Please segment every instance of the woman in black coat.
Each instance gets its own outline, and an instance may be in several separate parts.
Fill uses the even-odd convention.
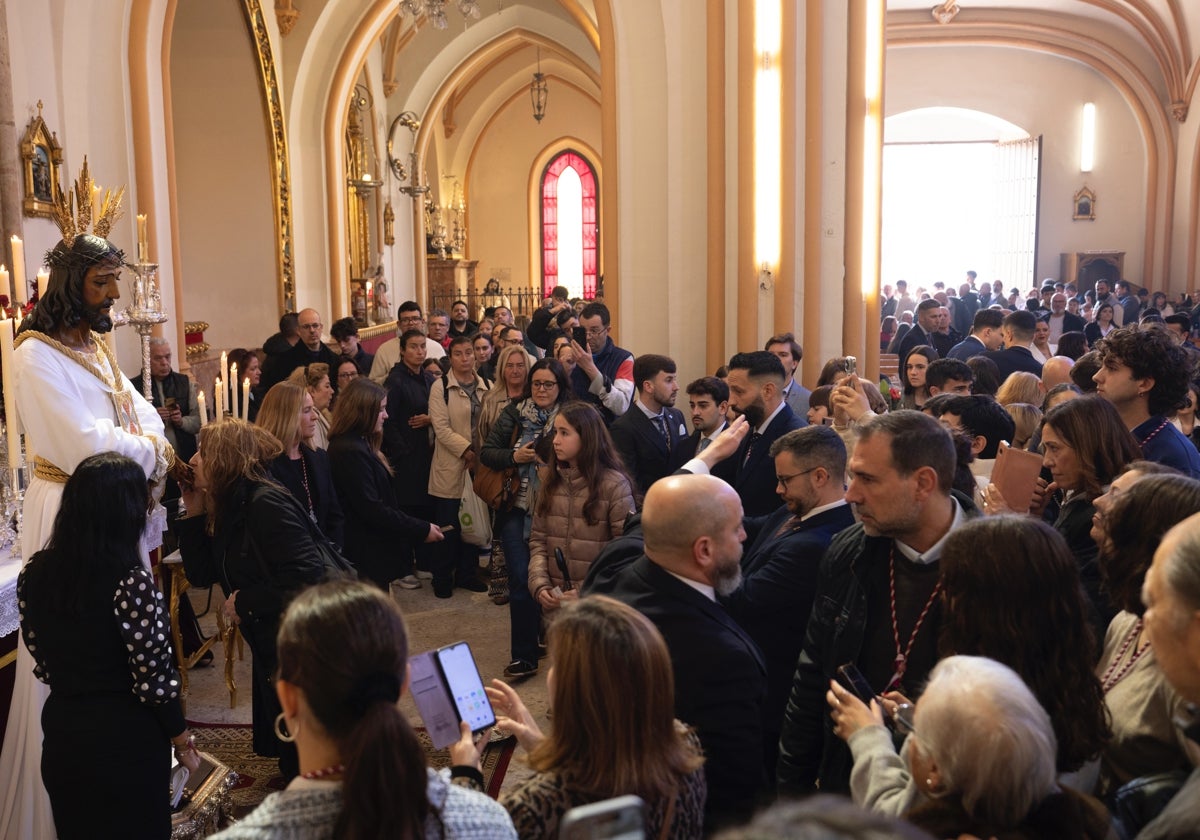
[[[187,513],[176,522],[184,568],[192,585],[207,586],[218,582],[227,597],[221,611],[239,627],[253,654],[253,741],[256,754],[278,757],[285,780],[294,777],[299,769],[295,748],[276,737],[275,720],[282,711],[272,683],[277,667],[275,643],[280,617],[290,599],[305,587],[345,573],[331,561],[331,553],[319,545],[325,538],[294,497],[270,478],[267,464],[280,453],[281,446],[272,435],[244,421],[231,419],[208,425],[200,431],[200,449],[191,461],[195,482],[181,494]]]
[[[290,382],[281,382],[272,387],[263,399],[256,424],[273,435],[284,446],[284,451],[269,462],[269,470],[272,477],[289,490],[320,528],[323,534],[340,548],[344,545],[344,517],[334,488],[328,454],[324,449],[314,448],[311,442],[318,421],[311,394],[305,388]]]
[[[362,377],[351,382],[339,395],[330,430],[329,454],[334,484],[346,518],[346,556],[362,576],[386,590],[391,580],[411,578],[416,581],[411,563],[411,545],[441,541],[444,535],[436,525],[408,515],[400,509],[393,486],[391,465],[380,450],[383,424],[387,417],[384,388]]]
[[[119,827],[123,836],[167,839],[172,832],[166,784],[171,770],[167,742],[173,743],[178,760],[194,772],[201,765],[183,716],[166,609],[153,577],[139,553],[139,540],[146,523],[148,492],[144,471],[133,460],[107,451],[81,461],[66,484],[48,547],[32,557],[18,577],[21,631],[38,679],[51,686],[42,714],[43,744],[41,770],[59,838],[93,837],[100,826]],[[91,760],[97,734],[118,736],[120,744],[105,755],[102,773]]]

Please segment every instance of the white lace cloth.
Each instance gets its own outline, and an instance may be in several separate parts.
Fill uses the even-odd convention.
[[[19,615],[16,598],[16,589],[17,577],[21,567],[21,561],[12,557],[10,552],[6,550],[0,554],[0,637],[6,636],[17,631],[19,627]]]

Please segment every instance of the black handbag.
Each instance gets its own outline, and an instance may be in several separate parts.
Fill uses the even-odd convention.
[[[1187,780],[1189,772],[1184,769],[1135,778],[1124,784],[1111,795],[1110,809],[1113,826],[1122,840],[1131,840],[1166,807]]]

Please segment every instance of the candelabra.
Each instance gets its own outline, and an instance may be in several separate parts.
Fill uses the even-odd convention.
[[[2,485],[3,520],[0,524],[0,551],[11,548],[11,556],[20,559],[20,535],[23,525],[23,505],[24,491],[28,481],[28,477],[23,448],[18,444],[19,459],[16,465],[9,463],[10,458],[5,454],[5,468],[3,472]],[[10,432],[10,422],[6,419],[4,430],[4,445],[0,452],[11,453],[7,439]]]
[[[158,264],[143,260],[128,265],[134,273],[132,302],[123,313],[122,323],[132,325],[141,338],[143,386],[143,395],[148,402],[152,402],[152,381],[150,357],[150,340],[153,326],[165,322],[168,316],[163,312],[158,279]]]

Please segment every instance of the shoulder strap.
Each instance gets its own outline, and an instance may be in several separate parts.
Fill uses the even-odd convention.
[[[448,374],[444,372],[441,377],[441,382],[443,386],[443,391],[445,403],[447,406],[449,403],[449,387]]]

